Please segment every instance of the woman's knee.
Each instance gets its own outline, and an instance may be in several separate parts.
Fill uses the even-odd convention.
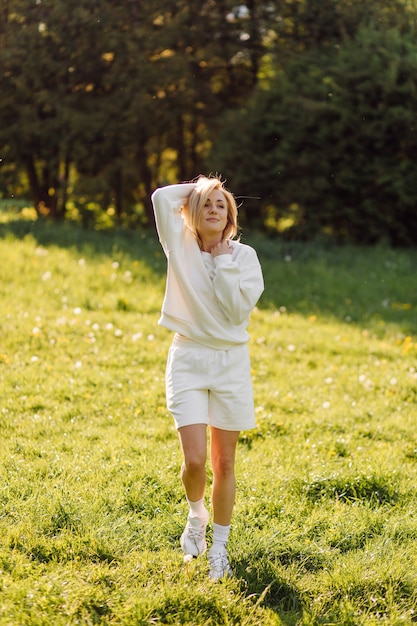
[[[185,427],[182,428],[178,431],[183,454],[183,470],[194,473],[194,472],[198,472],[205,468],[207,456],[207,448],[206,429],[205,425],[198,424]]]
[[[203,454],[193,454],[188,456],[186,455],[183,460],[183,468],[189,473],[196,474],[205,471],[206,463],[206,456]]]
[[[215,476],[221,478],[227,478],[234,475],[234,457],[227,457],[220,456],[212,459],[212,469]]]

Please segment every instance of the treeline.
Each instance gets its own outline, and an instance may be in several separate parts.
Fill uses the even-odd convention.
[[[119,221],[150,220],[149,194],[159,184],[191,179],[199,173],[222,172],[232,190],[242,199],[241,215],[244,223],[291,237],[308,238],[325,232],[341,240],[369,243],[383,239],[400,246],[417,242],[417,0],[306,0],[248,1],[130,0],[3,0],[0,8],[0,197],[30,194],[39,214],[60,218],[77,213],[84,221],[113,212]]]

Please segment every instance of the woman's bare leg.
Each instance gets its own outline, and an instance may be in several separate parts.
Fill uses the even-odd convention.
[[[183,461],[181,469],[181,476],[190,508],[185,528],[180,539],[180,545],[185,553],[197,556],[204,553],[207,547],[205,534],[209,515],[204,505],[204,498],[206,482],[207,438],[206,427],[203,423],[180,428],[178,432],[183,453]]]
[[[213,514],[214,523],[224,526],[230,526],[232,515],[235,499],[236,488],[235,473],[234,469],[236,448],[239,436],[239,432],[233,431],[227,431],[211,427],[211,462],[213,473],[212,498]]]
[[[179,437],[183,454],[183,461],[181,469],[181,477],[188,500],[194,502],[200,500],[204,497],[206,484],[207,437],[206,428],[206,424],[196,424],[183,427],[178,430]]]

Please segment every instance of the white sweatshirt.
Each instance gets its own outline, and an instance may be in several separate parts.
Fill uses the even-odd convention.
[[[235,241],[230,242],[234,252],[213,257],[210,253],[202,252],[196,240],[184,221],[180,209],[185,199],[195,187],[194,183],[172,185],[157,189],[152,195],[152,199],[159,238],[168,262],[165,295],[159,324],[205,346],[217,349],[229,349],[246,342],[249,336],[246,330],[251,312],[256,304],[264,288],[262,273],[258,258],[253,248]]]

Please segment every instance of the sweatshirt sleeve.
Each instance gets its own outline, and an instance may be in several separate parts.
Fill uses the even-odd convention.
[[[247,319],[250,315],[264,289],[264,284],[261,267],[255,250],[247,246],[245,255],[240,255],[244,258],[232,260],[232,255],[226,254],[215,257],[215,272],[213,283],[217,299],[225,315],[233,324],[238,325]]]
[[[180,209],[185,199],[195,187],[195,183],[185,183],[166,186],[156,189],[151,196],[159,239],[163,248],[166,253],[176,245],[181,238],[183,229],[183,219],[180,213]]]

